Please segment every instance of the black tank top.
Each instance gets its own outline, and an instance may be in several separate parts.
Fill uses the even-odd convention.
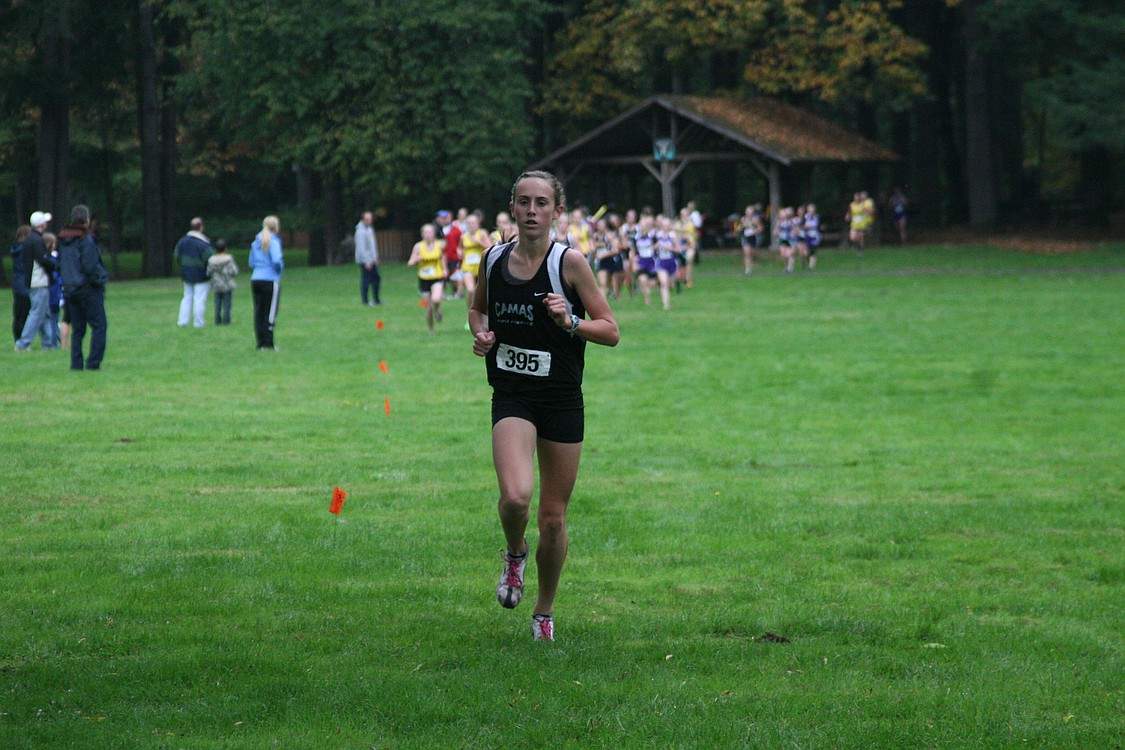
[[[513,277],[508,270],[508,261],[516,241],[492,248],[488,253],[485,267],[489,329],[496,334],[496,344],[486,357],[488,381],[495,390],[508,393],[569,394],[580,392],[584,363],[585,341],[569,334],[551,319],[543,303],[547,293],[554,292],[567,298],[569,311],[583,318],[585,311],[574,290],[565,283],[562,272],[563,256],[570,248],[560,243],[554,242],[532,279],[524,280]]]

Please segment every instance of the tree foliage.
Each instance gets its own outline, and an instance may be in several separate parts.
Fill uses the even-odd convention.
[[[604,109],[606,102],[622,104],[659,90],[658,71],[669,70],[672,89],[681,88],[702,60],[733,53],[742,69],[743,91],[810,98],[833,104],[845,100],[890,101],[901,108],[926,89],[916,61],[925,53],[925,45],[905,34],[889,17],[902,4],[897,0],[846,0],[819,14],[812,3],[801,0],[701,0],[673,3],[656,0],[594,0],[585,14],[573,20],[560,34],[545,93],[545,107],[580,117]]]
[[[1019,3],[990,0],[980,8],[982,21],[990,33],[986,49],[993,56],[1020,68],[1026,84],[1024,91],[1026,105],[1045,116],[1061,145],[1081,151],[1100,147],[1125,153],[1125,59],[1122,55],[1122,42],[1125,38],[1125,3],[1108,0],[1023,0]]]
[[[188,19],[192,33],[189,54],[193,64],[181,82],[192,107],[209,113],[199,132],[205,142],[215,143],[217,131],[241,153],[274,162],[342,175],[351,184],[378,198],[409,199],[462,189],[485,189],[505,184],[529,159],[533,133],[527,122],[533,90],[523,68],[525,53],[520,18],[535,18],[539,5],[531,0],[466,4],[450,2],[342,0],[328,13],[314,0],[263,5],[255,0],[200,0],[177,5],[173,10]],[[221,154],[211,150],[207,158],[221,161]]]

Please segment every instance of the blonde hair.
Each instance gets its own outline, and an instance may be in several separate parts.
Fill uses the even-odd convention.
[[[259,236],[260,241],[263,251],[269,252],[272,241],[273,235],[279,233],[279,220],[277,216],[269,215],[264,218],[262,224],[262,230]]]
[[[57,245],[57,237],[54,233],[47,232],[42,235],[45,247],[49,251],[53,251]]]

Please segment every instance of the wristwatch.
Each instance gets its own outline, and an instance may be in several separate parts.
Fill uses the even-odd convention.
[[[573,336],[575,332],[579,326],[581,319],[578,315],[572,313],[570,316],[571,326],[566,330],[569,335]]]

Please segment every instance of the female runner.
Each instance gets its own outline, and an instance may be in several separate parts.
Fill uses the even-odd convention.
[[[623,269],[620,253],[620,246],[621,242],[619,234],[610,228],[610,222],[606,219],[600,219],[597,223],[593,237],[597,267],[597,275],[600,289],[605,296],[619,299],[620,283],[620,273]]]
[[[678,249],[677,256],[679,264],[677,288],[681,280],[688,289],[693,288],[693,268],[697,250],[697,234],[695,224],[691,216],[691,211],[686,207],[681,209],[678,223],[673,226],[678,236]]]
[[[440,307],[444,285],[444,246],[436,237],[436,227],[432,224],[424,224],[421,229],[421,241],[414,245],[407,266],[418,265],[419,291],[426,303],[426,317],[427,327],[430,333],[434,333],[434,323],[443,321]]]
[[[506,212],[501,211],[496,215],[496,228],[489,234],[493,245],[505,243],[515,238],[516,231],[510,215]]]
[[[805,253],[809,270],[815,269],[817,260],[817,253],[821,242],[820,219],[815,205],[810,203],[805,208],[803,223]]]
[[[562,185],[550,173],[535,171],[522,173],[512,187],[511,208],[519,233],[519,240],[492,247],[483,258],[484,279],[478,286],[468,315],[475,355],[485,357],[489,383],[493,389],[492,412],[493,457],[500,493],[498,511],[506,542],[503,569],[496,592],[500,605],[513,609],[522,600],[529,545],[524,535],[535,485],[535,457],[538,452],[539,477],[538,538],[536,557],[539,584],[531,625],[534,640],[554,640],[553,606],[567,549],[566,510],[576,480],[582,446],[584,427],[581,385],[586,341],[612,346],[619,342],[618,326],[585,258],[573,249],[551,239],[551,223],[565,208]]]
[[[650,304],[651,290],[657,276],[655,250],[655,233],[653,229],[653,216],[646,214],[639,220],[633,240],[633,247],[630,253],[630,259],[645,305]]]
[[[480,225],[480,216],[474,212],[466,217],[466,228],[460,240],[461,256],[461,288],[465,291],[467,304],[471,306],[479,270],[480,261],[484,251],[493,244],[488,234]]]
[[[676,254],[678,243],[669,218],[661,215],[658,219],[658,228],[655,234],[656,266],[656,272],[663,308],[666,310],[670,309],[671,289],[676,276],[678,265]]]
[[[795,261],[794,252],[794,224],[792,208],[783,208],[779,210],[777,226],[779,251],[781,259],[785,262],[785,273],[792,273]]]

